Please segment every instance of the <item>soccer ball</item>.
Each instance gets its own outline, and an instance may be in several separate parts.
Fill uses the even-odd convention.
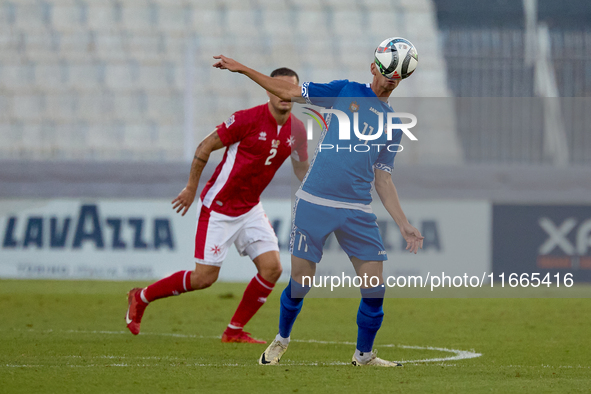
[[[414,71],[418,64],[418,54],[416,49],[412,43],[406,39],[398,37],[393,37],[383,41],[374,52],[375,58],[374,62],[381,74],[391,79],[404,79],[409,77]]]

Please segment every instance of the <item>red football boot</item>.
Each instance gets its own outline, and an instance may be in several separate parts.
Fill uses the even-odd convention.
[[[251,334],[247,332],[241,330],[236,334],[229,334],[229,329],[227,328],[224,332],[221,339],[222,343],[243,343],[262,344],[266,344],[266,341],[260,340],[255,339],[250,336]]]
[[[137,335],[139,334],[140,330],[141,319],[148,304],[144,303],[140,298],[140,294],[143,289],[141,288],[134,288],[128,292],[128,302],[129,306],[125,319],[127,324],[127,328],[131,331],[132,334]]]

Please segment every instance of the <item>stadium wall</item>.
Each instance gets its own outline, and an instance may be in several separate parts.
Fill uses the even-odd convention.
[[[0,277],[19,278],[98,279],[119,280],[149,280],[163,277],[180,270],[192,268],[195,223],[193,207],[184,218],[171,210],[169,200],[80,198],[70,199],[0,200],[0,228],[2,233]],[[387,252],[393,264],[386,264],[385,275],[424,275],[428,272],[443,271],[449,274],[460,275],[464,273],[479,275],[489,267],[490,207],[486,201],[460,201],[420,200],[405,203],[405,209],[410,221],[425,234],[424,250],[416,256],[409,256],[396,226],[383,208],[376,203],[375,208]],[[279,239],[282,258],[285,266],[284,281],[289,277],[289,258],[288,249],[291,226],[291,200],[265,199],[263,205]],[[319,266],[317,275],[355,275],[347,258],[332,236],[325,245],[323,261]],[[257,272],[247,257],[242,259],[233,247],[221,270],[220,281],[247,281]]]
[[[14,278],[46,278],[136,280],[150,280],[193,266],[194,207],[184,218],[171,211],[170,202],[185,185],[188,174],[187,164],[140,163],[41,163],[1,162],[0,178],[0,276]],[[554,272],[558,269],[578,272],[576,280],[589,281],[589,221],[591,217],[591,183],[580,180],[591,179],[589,169],[584,167],[557,168],[553,167],[481,166],[447,168],[398,166],[393,177],[409,220],[426,236],[425,249],[415,256],[405,253],[398,229],[377,201],[374,206],[389,258],[385,275],[424,275],[428,272],[477,275],[485,271],[529,272],[536,271]],[[292,186],[291,165],[284,165],[263,195],[263,203],[278,236],[285,270],[283,280],[289,276],[289,240]],[[221,272],[220,281],[248,281],[254,273],[255,266],[232,249]],[[329,238],[318,274],[331,275],[340,272],[352,273],[346,257],[333,238]],[[541,254],[542,246],[551,239],[560,239],[561,230],[563,239]],[[553,234],[539,224],[545,218],[552,220]],[[540,256],[550,256],[557,265],[549,265],[547,258],[540,266]],[[201,179],[208,179],[216,165],[210,165]],[[517,213],[508,213],[504,207],[513,207]],[[522,217],[530,209],[535,213]]]

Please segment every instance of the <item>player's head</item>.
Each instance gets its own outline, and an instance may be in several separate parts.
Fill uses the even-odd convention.
[[[291,83],[298,85],[299,83],[299,79],[298,74],[294,71],[286,67],[275,69],[270,75],[270,76],[274,78],[279,78]],[[292,101],[286,101],[282,100],[278,97],[268,92],[266,93],[269,97],[269,103],[277,112],[284,113],[291,111],[292,105]]]
[[[297,73],[291,69],[285,67],[281,67],[271,72],[270,76],[273,77],[287,76],[288,77],[295,77],[296,81],[296,83],[299,83],[299,77]]]
[[[374,86],[380,90],[390,92],[394,90],[398,85],[401,79],[394,79],[388,78],[380,73],[379,69],[373,61],[370,68],[373,78],[372,86]]]

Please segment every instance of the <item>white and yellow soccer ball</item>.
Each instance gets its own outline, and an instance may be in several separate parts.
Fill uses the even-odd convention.
[[[383,41],[374,52],[375,57],[374,62],[381,74],[391,79],[404,79],[409,77],[415,70],[418,64],[418,54],[414,45],[407,39],[399,37],[392,37]]]

